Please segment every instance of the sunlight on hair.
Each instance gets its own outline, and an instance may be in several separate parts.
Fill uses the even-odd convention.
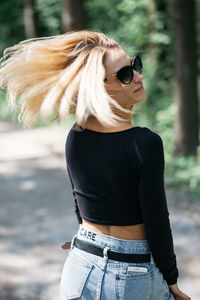
[[[0,88],[6,88],[6,98],[10,107],[19,112],[18,120],[23,123],[25,127],[30,127],[39,118],[48,124],[50,117],[55,116],[56,120],[59,122],[65,119],[67,115],[73,114],[78,124],[84,127],[88,117],[92,115],[96,117],[103,126],[111,126],[116,125],[116,120],[125,120],[113,112],[111,108],[112,106],[125,113],[130,111],[121,106],[112,98],[107,94],[104,84],[105,69],[103,63],[104,57],[109,49],[120,47],[113,39],[106,37],[103,33],[84,30],[55,36],[34,38],[23,41],[11,47],[5,49],[1,59],[0,80]]]

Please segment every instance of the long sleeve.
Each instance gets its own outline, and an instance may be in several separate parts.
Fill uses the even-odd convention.
[[[161,137],[156,133],[145,127],[138,139],[138,146],[142,159],[139,170],[139,182],[138,189],[140,206],[149,245],[151,251],[156,265],[162,273],[164,278],[168,284],[175,284],[179,275],[177,267],[176,258],[174,251],[173,239],[170,225],[169,216],[165,192],[164,177],[164,163],[165,165],[163,143]]]
[[[72,193],[74,197],[75,205],[75,211],[78,221],[79,224],[82,224],[82,220],[78,206],[77,201],[74,190],[74,187],[70,171],[69,166],[67,163],[67,169],[71,184],[72,188]]]

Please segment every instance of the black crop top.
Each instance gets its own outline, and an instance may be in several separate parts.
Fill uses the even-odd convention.
[[[79,224],[82,223],[82,217],[92,223],[112,225],[131,225],[143,223],[145,228],[150,249],[157,267],[159,268],[168,284],[175,284],[179,275],[174,250],[173,241],[165,192],[164,179],[164,152],[162,139],[158,134],[146,127],[137,126],[125,130],[114,132],[97,132],[86,128],[82,131],[75,131],[76,122],[68,133],[65,150],[66,150],[66,164],[72,187],[75,203],[75,210]]]

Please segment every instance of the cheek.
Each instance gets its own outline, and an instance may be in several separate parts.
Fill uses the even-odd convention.
[[[133,86],[129,85],[124,85],[117,82],[118,83],[113,83],[105,87],[106,90],[109,95],[120,103],[124,103],[129,99],[134,97],[133,90]]]
[[[121,85],[117,83],[113,83],[111,84],[107,85],[109,86],[105,86],[105,88],[107,92],[111,97],[111,95],[115,96],[119,95],[123,93],[123,89]]]
[[[134,97],[134,93],[133,92],[134,90],[132,86],[130,85],[123,85],[123,91],[124,95],[128,96],[126,97],[132,97],[130,98]]]

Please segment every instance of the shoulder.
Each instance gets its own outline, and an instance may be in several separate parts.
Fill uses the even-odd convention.
[[[158,133],[154,131],[149,128],[145,127],[141,127],[140,133],[138,138],[141,142],[152,145],[155,143],[157,144],[161,143],[162,144],[163,142],[161,137]]]
[[[139,147],[142,153],[144,158],[156,157],[159,154],[163,152],[163,142],[161,137],[158,133],[154,131],[149,128],[145,127],[141,127],[140,133],[137,140],[139,145]]]

